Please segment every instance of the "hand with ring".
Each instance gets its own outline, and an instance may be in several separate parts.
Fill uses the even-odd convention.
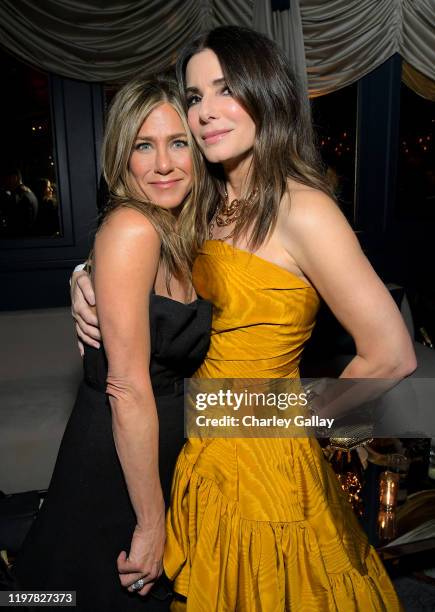
[[[162,514],[157,523],[153,528],[146,528],[136,525],[133,535],[130,551],[128,557],[125,551],[121,552],[117,560],[117,565],[121,583],[125,587],[131,592],[135,592],[142,596],[147,595],[163,571],[162,562],[165,537],[164,520],[164,507],[162,504]]]
[[[134,591],[138,591],[142,589],[144,587],[146,583],[145,578],[142,578],[138,580],[131,585],[131,590]]]

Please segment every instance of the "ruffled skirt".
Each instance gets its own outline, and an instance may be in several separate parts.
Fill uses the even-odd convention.
[[[215,439],[205,441],[191,440],[186,444],[178,459],[173,482],[171,507],[167,517],[167,538],[164,560],[165,573],[175,581],[175,591],[187,598],[187,604],[174,604],[174,610],[185,609],[189,612],[260,612],[291,611],[390,612],[402,610],[393,586],[380,560],[368,541],[330,466],[326,461],[316,439],[255,439],[247,440]]]

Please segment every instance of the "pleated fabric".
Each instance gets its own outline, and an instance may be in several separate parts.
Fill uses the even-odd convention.
[[[369,543],[317,441],[311,438],[208,439],[189,439],[178,458],[172,486],[171,506],[167,516],[167,537],[164,560],[165,573],[175,581],[175,591],[187,598],[187,603],[175,602],[171,610],[193,612],[261,612],[290,611],[391,612],[403,609],[382,564]],[[312,330],[319,301],[314,289],[296,276],[262,259],[218,241],[207,241],[194,265],[194,282],[197,293],[215,304],[210,352],[196,375],[200,377],[292,378],[298,375],[297,366],[304,345]]]

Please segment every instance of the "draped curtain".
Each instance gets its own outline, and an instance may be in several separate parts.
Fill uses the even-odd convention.
[[[421,95],[433,99],[433,90],[435,79],[435,0],[329,0],[325,2],[318,0],[300,0],[300,6],[310,95],[315,96],[326,94],[354,82],[380,65],[394,54],[399,53],[405,61],[404,79],[407,85],[414,89]]]
[[[418,71],[406,62],[403,62],[402,67],[402,81],[411,89],[420,96],[430,100],[435,101],[435,80],[430,79]]]
[[[0,4],[1,41],[3,45],[24,61],[60,75],[86,81],[116,82],[123,81],[139,71],[157,71],[169,65],[185,42],[195,34],[208,26],[208,3],[201,0],[149,0],[145,1],[129,0],[39,0],[3,0]]]
[[[381,64],[395,53],[400,53],[404,60],[403,80],[420,95],[435,100],[435,0],[290,0],[288,9],[274,9],[272,0],[123,0],[1,0],[0,5],[0,22],[1,44],[24,61],[51,72],[79,80],[103,82],[122,82],[138,71],[158,71],[172,63],[182,46],[195,35],[215,25],[235,24],[253,27],[267,34],[282,46],[299,78],[313,96],[323,95],[354,82]]]

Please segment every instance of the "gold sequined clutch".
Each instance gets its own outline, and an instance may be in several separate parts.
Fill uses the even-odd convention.
[[[326,430],[319,432],[323,438],[327,438],[329,442],[328,446],[333,450],[348,451],[368,445],[373,439],[373,423],[367,423],[366,418],[364,422],[348,423],[334,428],[334,437],[328,437],[324,436]],[[315,405],[316,399],[319,395],[315,389],[318,381],[315,381],[304,386],[307,396],[310,415],[320,415]]]
[[[368,427],[364,424],[357,424],[343,428],[343,433],[339,432],[335,433],[340,433],[340,437],[337,436],[329,438],[329,446],[335,450],[348,451],[356,449],[356,448],[365,446],[373,441],[372,432],[372,428]]]

